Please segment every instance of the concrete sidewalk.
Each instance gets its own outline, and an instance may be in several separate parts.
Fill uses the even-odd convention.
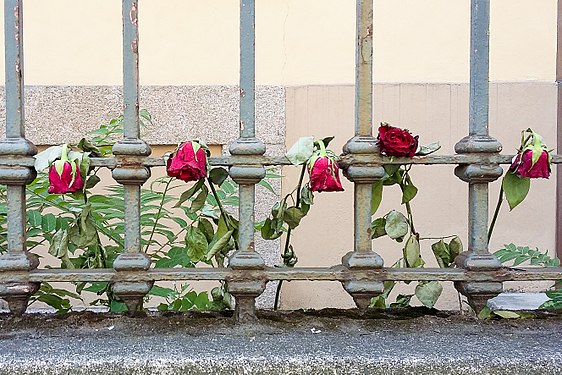
[[[562,374],[562,317],[552,317],[547,319],[478,321],[473,318],[442,313],[420,316],[386,313],[359,317],[356,311],[323,311],[318,312],[262,313],[258,324],[236,325],[229,316],[218,314],[155,314],[135,319],[107,314],[81,313],[64,316],[32,315],[16,318],[0,315],[0,374],[95,374],[99,375],[150,374],[418,374]]]

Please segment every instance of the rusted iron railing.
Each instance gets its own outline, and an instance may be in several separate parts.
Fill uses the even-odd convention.
[[[240,136],[230,147],[231,156],[210,158],[210,165],[228,166],[230,175],[240,185],[239,238],[240,250],[231,256],[228,268],[208,269],[150,269],[150,259],[141,251],[139,215],[140,186],[150,177],[150,168],[164,166],[163,159],[150,158],[151,148],[140,139],[139,125],[138,32],[138,0],[123,0],[124,138],[113,147],[114,159],[92,158],[92,165],[110,168],[116,181],[125,187],[125,251],[115,260],[113,269],[82,270],[72,269],[37,269],[37,260],[26,251],[25,209],[26,205],[25,188],[35,177],[33,154],[37,152],[36,147],[25,139],[22,0],[5,0],[6,106],[6,138],[0,142],[0,183],[7,185],[8,251],[0,257],[0,297],[8,301],[11,311],[15,314],[24,313],[29,298],[38,288],[41,282],[68,281],[104,281],[112,283],[113,291],[125,301],[132,312],[157,280],[225,280],[236,300],[236,317],[240,320],[255,319],[255,298],[262,293],[268,280],[336,280],[341,282],[360,308],[366,308],[371,298],[383,293],[383,282],[387,280],[405,281],[426,280],[454,281],[457,288],[476,309],[482,307],[488,299],[500,293],[504,281],[554,280],[562,279],[562,268],[547,268],[508,269],[501,266],[497,258],[489,252],[487,240],[488,208],[488,184],[503,175],[500,165],[510,163],[513,155],[500,155],[501,144],[488,134],[489,93],[489,32],[490,0],[471,0],[470,106],[469,135],[457,143],[454,155],[434,155],[418,159],[380,157],[372,130],[373,94],[373,0],[357,0],[356,88],[355,93],[355,136],[346,143],[340,164],[354,185],[355,202],[353,251],[343,257],[342,264],[331,268],[269,268],[254,248],[254,222],[255,186],[265,175],[264,166],[290,164],[284,157],[264,157],[265,146],[255,135],[255,0],[240,0]],[[456,269],[407,269],[385,268],[381,257],[371,248],[371,184],[384,175],[383,164],[456,164],[455,174],[469,185],[469,236],[468,251],[456,258]],[[553,163],[562,163],[562,157],[555,154]]]

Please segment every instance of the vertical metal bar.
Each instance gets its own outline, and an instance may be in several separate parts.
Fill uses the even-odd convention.
[[[25,186],[18,185],[20,186],[7,185],[7,245],[9,253],[22,253],[26,251],[26,243],[25,236],[26,232],[25,209],[26,196],[25,195]]]
[[[5,52],[6,108],[6,138],[25,138],[24,119],[24,87],[23,66],[24,62],[23,53],[23,21],[22,0],[5,0],[4,5]]]
[[[139,43],[138,20],[138,0],[123,0],[122,7],[123,37],[123,87],[124,113],[123,138],[113,146],[113,153],[118,160],[118,167],[113,170],[112,174],[115,180],[124,185],[124,243],[125,251],[116,258],[113,264],[114,269],[118,271],[144,271],[150,267],[150,258],[142,252],[141,243],[140,216],[140,187],[150,176],[150,172],[142,163],[143,157],[150,155],[151,149],[145,142],[140,139],[139,108]],[[112,289],[128,306],[129,314],[134,315],[138,313],[142,305],[143,298],[152,286],[153,282],[119,282],[113,284]]]
[[[140,185],[124,185],[124,214],[125,232],[124,241],[125,251],[129,253],[136,253],[141,252],[141,243],[140,239],[141,235],[140,224]]]
[[[488,254],[487,226],[488,220],[488,189],[488,183],[481,183],[477,184],[469,184],[469,229],[468,248],[478,254]]]
[[[255,196],[255,185],[250,185],[242,184],[239,188],[240,200],[239,219],[239,245],[241,251],[255,251],[254,240],[254,208]]]
[[[488,126],[489,114],[489,37],[490,15],[490,0],[472,0],[471,7],[471,33],[470,78],[469,135],[488,136],[489,132]],[[483,183],[469,183],[469,248],[479,253],[488,253],[487,238],[488,208],[488,182]]]
[[[24,159],[33,155],[37,152],[36,147],[25,139],[24,86],[23,29],[23,0],[4,0],[5,61],[5,71],[6,119],[6,138],[0,142],[0,155],[6,156],[16,159]],[[0,255],[0,271],[17,272],[26,272],[37,267],[39,262],[35,256],[28,253],[26,247],[26,189],[25,185],[33,180],[36,174],[34,169],[22,166],[0,166],[0,183],[7,185],[7,253]],[[8,284],[0,284],[0,297],[6,300],[12,313],[19,315],[25,312],[29,298],[39,287],[39,283],[12,283]]]
[[[562,0],[558,0],[557,7],[557,44],[556,67],[557,100],[557,152],[562,153]],[[562,260],[562,166],[558,165],[556,167],[557,172],[556,203],[556,249],[558,258]]]
[[[255,0],[240,0],[240,100],[239,104],[240,128],[240,137],[230,145],[230,151],[232,155],[257,156],[265,154],[265,145],[255,137]],[[255,251],[254,236],[255,186],[265,175],[265,168],[261,166],[240,165],[231,167],[229,171],[230,175],[239,185],[239,229],[238,233],[239,245],[240,249],[230,257],[229,266],[234,269],[261,269],[266,265],[260,255]],[[255,320],[255,298],[261,294],[265,288],[265,280],[251,279],[228,283],[228,287],[236,302],[235,318],[239,321]]]
[[[354,250],[357,252],[368,253],[372,251],[371,222],[371,210],[370,212],[372,193],[372,183],[356,183],[354,190]]]
[[[356,65],[355,116],[355,134],[359,136],[372,136],[373,89],[372,91],[373,82],[373,0],[368,1],[358,1],[356,6],[357,10],[356,33],[357,38],[356,59]]]
[[[242,0],[240,3],[240,121],[241,137],[246,138],[250,138],[255,136],[255,0]]]
[[[123,86],[124,108],[124,138],[140,138],[139,117],[139,81],[138,34],[138,0],[123,0],[122,14],[123,20]]]
[[[356,41],[355,124],[355,136],[347,142],[344,148],[344,152],[353,154],[373,155],[379,153],[376,140],[372,135],[373,83],[373,0],[356,0]],[[354,249],[342,258],[342,264],[351,269],[381,268],[384,262],[382,258],[372,250],[371,227],[371,210],[372,184],[384,175],[384,170],[382,166],[363,166],[351,165],[345,171],[346,177],[354,183]],[[361,310],[368,307],[372,297],[379,295],[383,292],[384,287],[382,282],[359,280],[350,280],[343,283],[345,290],[351,294],[356,304]]]
[[[489,35],[490,13],[490,0],[472,0],[471,5],[471,31],[470,46],[471,50],[470,59],[470,96],[469,119],[469,135],[488,135],[489,97]]]
[[[138,33],[138,0],[123,0],[122,14],[123,22],[123,89],[124,111],[124,127],[123,132],[125,138],[129,138],[136,139],[140,137],[139,110],[139,68],[138,45],[139,36]],[[141,252],[140,233],[140,185],[136,184],[134,185],[125,185],[124,203],[125,207],[124,211],[125,227],[125,250],[128,252]]]
[[[470,65],[469,134],[454,146],[457,153],[497,153],[501,151],[501,144],[489,135],[489,41],[490,19],[490,0],[471,0]],[[454,261],[458,266],[475,271],[501,268],[500,260],[488,251],[487,231],[488,221],[488,184],[502,176],[503,170],[499,165],[491,164],[481,165],[459,165],[454,171],[457,176],[469,184],[468,241],[468,251],[458,256]],[[456,288],[467,297],[470,304],[475,311],[479,311],[486,306],[487,300],[502,292],[502,282],[476,283],[455,283]]]

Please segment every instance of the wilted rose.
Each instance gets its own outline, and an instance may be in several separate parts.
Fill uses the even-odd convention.
[[[50,167],[48,176],[50,185],[49,186],[48,193],[55,194],[73,193],[81,190],[84,186],[77,161],[70,161],[56,160]]]
[[[339,176],[339,168],[334,157],[328,156],[321,156],[316,158],[317,159],[312,158],[308,165],[307,169],[310,177],[310,190],[319,192],[326,191],[342,191],[344,190],[341,184]]]
[[[379,127],[378,134],[378,143],[381,154],[382,152],[389,156],[404,157],[413,157],[415,154],[418,147],[418,136],[414,136],[407,130],[402,129],[385,124],[383,124]]]
[[[167,172],[168,176],[177,178],[187,182],[190,181],[197,181],[207,176],[207,155],[205,149],[196,141],[182,143],[167,161]]]
[[[551,170],[550,167],[550,158],[548,153],[546,150],[542,150],[540,156],[534,165],[532,164],[533,150],[529,149],[517,154],[510,168],[511,171],[522,177],[535,178],[549,178]]]

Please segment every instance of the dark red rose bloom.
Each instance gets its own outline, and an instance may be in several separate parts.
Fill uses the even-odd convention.
[[[82,189],[84,185],[81,176],[78,163],[71,161],[66,161],[56,160],[50,167],[48,176],[50,185],[47,193],[56,194],[74,193]],[[75,163],[75,167],[74,171],[71,163]]]
[[[404,157],[408,157],[412,158],[415,154],[418,147],[418,136],[413,136],[409,131],[405,130],[385,124],[384,124],[379,127],[378,134],[378,143],[381,154],[382,152],[389,156]]]
[[[543,150],[539,158],[536,163],[532,166],[532,158],[533,150],[526,150],[522,153],[518,153],[510,168],[513,171],[518,175],[522,177],[535,178],[549,178],[551,171],[549,161],[549,156],[547,151]]]
[[[177,178],[187,182],[190,181],[197,181],[207,176],[207,155],[205,150],[194,141],[192,142],[185,142],[175,151],[167,161],[167,172],[168,176]],[[194,150],[194,146],[199,149],[195,152]]]
[[[339,168],[336,161],[332,158],[328,156],[323,157],[319,157],[315,160],[313,165],[308,164],[308,171],[310,178],[310,190],[319,192],[326,191],[342,191],[344,190],[341,184],[339,176]]]

